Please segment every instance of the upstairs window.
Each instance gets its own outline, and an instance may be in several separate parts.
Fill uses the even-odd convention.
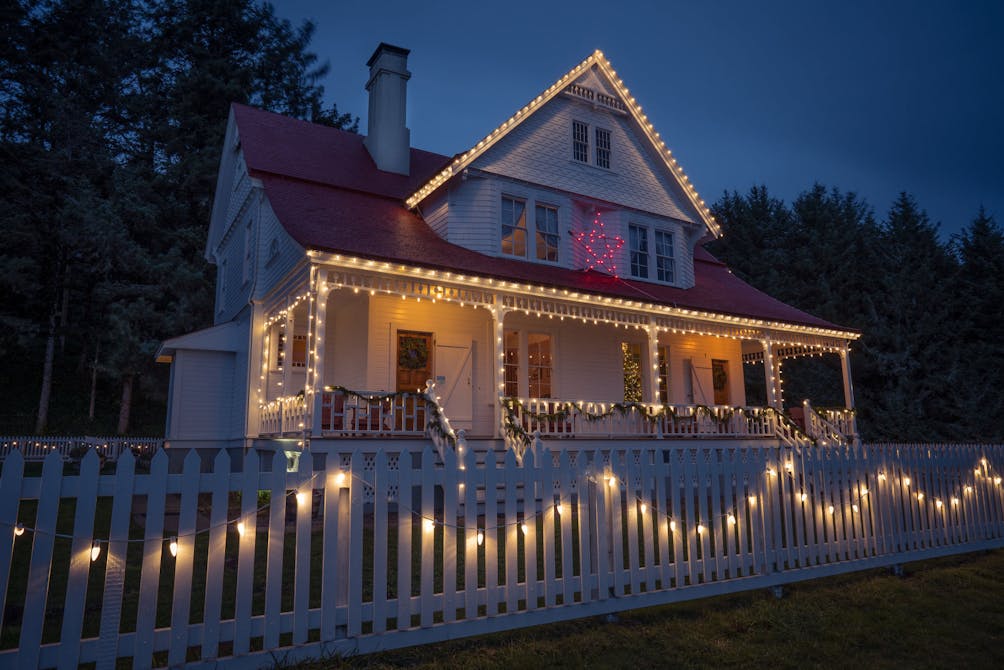
[[[673,234],[661,231],[655,231],[655,256],[657,276],[658,281],[670,283],[674,282],[674,261]]]
[[[559,239],[558,224],[558,209],[551,206],[537,204],[535,210],[535,228],[536,234],[535,238],[536,254],[537,259],[558,262],[558,243]]]
[[[629,233],[630,271],[632,277],[644,278],[648,278],[648,247],[647,228],[637,225],[629,224]]]
[[[595,139],[596,149],[595,162],[596,166],[601,168],[610,169],[611,146],[611,140],[610,131],[605,129],[595,128]]]
[[[573,156],[576,161],[585,163],[589,163],[589,153],[588,126],[585,122],[573,121],[572,129],[573,131]]]
[[[501,213],[501,253],[526,258],[527,234],[527,229],[525,209],[526,205],[524,201],[509,197],[503,195]]]

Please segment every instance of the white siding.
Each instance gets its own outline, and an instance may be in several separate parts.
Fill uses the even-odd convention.
[[[686,396],[687,380],[685,379],[687,372],[686,360],[690,360],[693,368],[694,379],[693,386],[695,403],[708,405],[715,404],[711,371],[713,359],[727,360],[730,386],[730,404],[736,406],[745,405],[745,390],[743,377],[742,348],[739,340],[701,336],[668,334],[663,333],[660,337],[659,343],[670,347],[670,401],[674,403],[685,403],[689,400]]]
[[[367,369],[369,306],[370,297],[366,294],[354,294],[347,289],[333,291],[329,293],[325,327],[324,370],[322,381],[326,385],[339,385],[351,389],[370,390]]]
[[[448,195],[437,195],[422,204],[423,217],[425,221],[438,236],[444,239],[448,239],[448,227],[449,199]]]
[[[305,258],[305,249],[292,239],[282,226],[270,205],[267,197],[262,197],[258,219],[259,232],[255,257],[258,276],[255,289],[255,299],[262,299],[274,286],[287,277],[297,264]]]
[[[700,220],[680,188],[644,138],[638,139],[628,117],[593,108],[587,104],[559,96],[540,109],[474,162],[475,167],[500,174],[668,217],[689,221]],[[611,131],[612,154],[610,170],[574,161],[572,155],[572,120],[587,122],[593,128],[598,125]],[[594,139],[590,136],[590,150]]]
[[[449,195],[449,211],[448,240],[453,243],[482,253],[496,255],[499,248],[499,234],[497,230],[499,223],[499,190],[495,180],[475,177],[464,180],[456,180],[451,185]]]
[[[236,406],[238,398],[243,404],[244,379],[237,379],[237,361],[238,354],[230,352],[187,350],[178,350],[172,365],[172,409],[166,436],[168,440],[202,440],[229,439],[240,436],[242,432],[242,409]]]

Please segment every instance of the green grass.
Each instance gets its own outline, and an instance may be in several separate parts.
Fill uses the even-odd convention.
[[[349,659],[300,664],[298,670],[337,668],[582,668],[716,667],[785,668],[1004,668],[1004,550],[907,564],[905,578],[894,577],[882,569],[787,586],[780,601],[763,590],[623,613],[616,624],[593,618]]]

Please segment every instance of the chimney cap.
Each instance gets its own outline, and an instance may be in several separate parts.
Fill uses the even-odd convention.
[[[367,62],[367,67],[371,67],[378,57],[385,51],[406,57],[410,54],[410,50],[383,42],[381,42],[377,47]]]

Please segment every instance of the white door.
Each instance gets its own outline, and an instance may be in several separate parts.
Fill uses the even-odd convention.
[[[445,414],[455,429],[471,429],[473,413],[472,370],[472,358],[473,344],[436,344],[435,369],[437,386]]]

